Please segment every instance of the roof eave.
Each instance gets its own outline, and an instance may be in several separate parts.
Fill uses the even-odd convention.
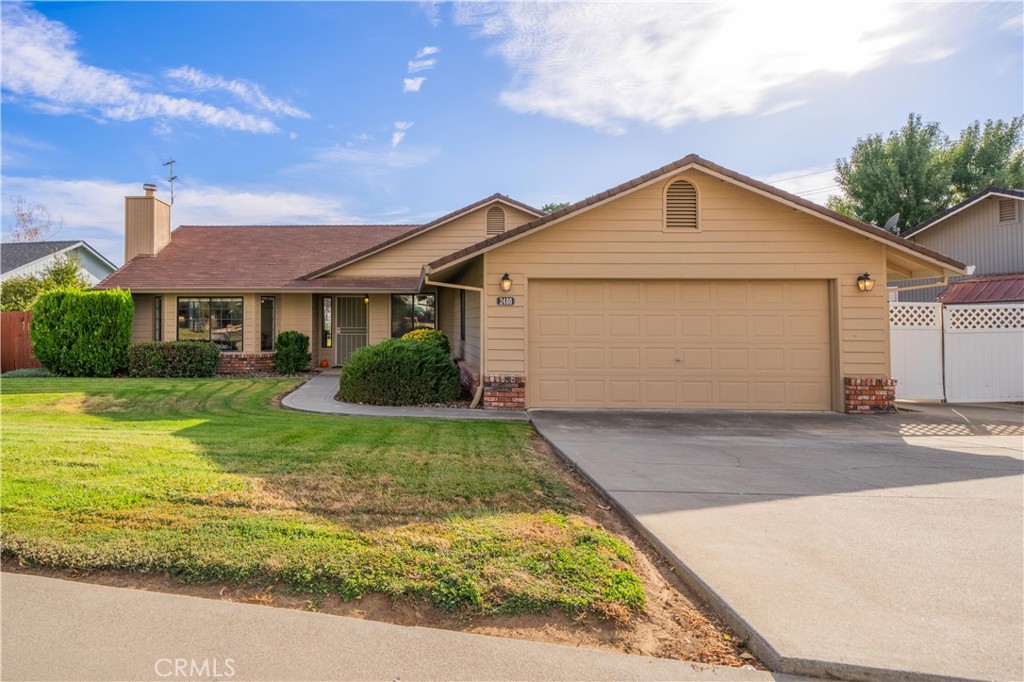
[[[418,228],[369,249],[307,274],[301,278],[307,280],[318,279],[326,275],[377,254],[440,227],[481,208],[493,203],[503,203],[511,207],[531,213],[538,218],[545,215],[542,211],[500,194],[494,194],[456,210]]]

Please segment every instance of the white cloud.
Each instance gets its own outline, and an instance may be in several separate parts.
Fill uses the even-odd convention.
[[[438,60],[431,58],[430,59],[410,60],[408,63],[408,73],[416,73],[425,70],[432,69],[436,64]]]
[[[115,72],[83,63],[74,47],[75,35],[63,24],[52,20],[20,3],[3,3],[3,56],[2,83],[6,95],[16,101],[23,101],[45,113],[58,114],[79,113],[101,121],[108,120],[133,121],[148,118],[182,119],[233,130],[264,133],[276,132],[277,128],[271,120],[230,107],[219,107],[192,99],[175,97],[155,92],[147,92],[143,85]]]
[[[308,119],[311,115],[281,99],[269,97],[260,85],[241,79],[229,79],[209,74],[189,66],[182,66],[165,72],[168,77],[190,88],[195,92],[218,91],[228,92],[255,109],[277,115]]]
[[[350,213],[346,201],[335,195],[315,195],[272,189],[258,190],[191,183],[175,187],[175,202],[172,209],[172,227],[190,224],[210,225],[281,224],[333,224],[362,222]],[[30,201],[43,203],[55,218],[60,217],[65,225],[56,239],[86,238],[93,246],[114,245],[101,250],[105,255],[120,262],[123,241],[124,197],[142,195],[141,183],[123,183],[105,179],[73,180],[14,176],[4,178],[4,216],[10,215],[9,201],[20,194]],[[165,189],[159,195],[166,200],[170,197]]]
[[[427,79],[424,77],[414,77],[412,78],[407,78],[403,79],[403,93],[414,93],[419,92],[423,83]]]
[[[400,149],[361,148],[353,146],[342,146],[338,145],[317,151],[313,156],[313,162],[298,165],[288,169],[293,172],[302,172],[312,170],[321,170],[326,167],[344,165],[370,169],[388,169],[397,170],[411,168],[425,164],[438,154],[437,150],[432,148],[411,148],[407,146]]]
[[[440,9],[441,3],[439,0],[427,0],[427,1],[419,3],[420,8],[425,13],[430,24],[435,28],[441,25]]]
[[[399,121],[394,122],[395,131],[392,133],[391,140],[391,148],[396,148],[405,136],[407,131],[415,124],[413,122]]]
[[[439,53],[441,50],[441,48],[434,46],[426,46],[417,51],[415,58],[420,59]]]
[[[511,109],[525,113],[538,113],[616,134],[637,123],[668,129],[687,121],[760,113],[779,104],[774,100],[813,74],[848,76],[880,67],[905,46],[931,37],[918,24],[922,14],[933,11],[933,5],[885,3],[562,3],[466,3],[455,5],[455,20],[494,41],[494,50],[510,67],[513,79],[500,98]],[[932,57],[942,53],[934,45]]]
[[[289,137],[291,140],[295,140],[299,137],[298,133],[297,133],[293,131],[289,133]]]

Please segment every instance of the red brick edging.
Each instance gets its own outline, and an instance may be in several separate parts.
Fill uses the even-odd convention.
[[[487,375],[484,380],[483,408],[490,410],[501,410],[505,409],[518,410],[525,410],[525,377],[516,375]]]
[[[844,377],[844,388],[845,412],[853,414],[884,414],[896,412],[895,400],[896,379],[890,378],[850,377]]]
[[[243,374],[254,372],[276,372],[273,359],[274,352],[262,352],[260,353],[221,353],[218,360],[217,373],[226,375]]]

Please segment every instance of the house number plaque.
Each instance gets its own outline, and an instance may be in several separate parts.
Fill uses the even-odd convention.
[[[513,306],[515,302],[514,297],[508,296],[498,296],[497,299],[497,306]]]

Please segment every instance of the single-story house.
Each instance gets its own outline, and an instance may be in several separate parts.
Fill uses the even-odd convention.
[[[312,336],[314,361],[341,365],[354,349],[424,326],[446,331],[466,383],[482,387],[484,408],[689,408],[863,411],[891,409],[895,394],[890,373],[887,280],[963,274],[963,263],[695,156],[691,155],[548,215],[498,193],[423,225],[182,227],[170,232],[170,207],[147,185],[144,196],[126,198],[126,264],[99,286],[130,288],[136,305],[135,340],[211,339],[221,345],[224,371],[267,365],[276,332],[293,328]]]
[[[0,245],[0,281],[15,277],[37,275],[43,273],[59,258],[75,257],[81,265],[82,275],[88,284],[95,285],[109,276],[116,270],[116,266],[86,242],[81,240],[61,241],[5,242]]]
[[[981,276],[1024,273],[1024,189],[989,187],[912,228],[904,236],[911,241],[955,258],[973,268],[972,275]],[[927,278],[897,282],[890,292],[890,299],[902,302],[932,302],[940,299],[945,287],[961,278],[955,276],[948,278]]]

